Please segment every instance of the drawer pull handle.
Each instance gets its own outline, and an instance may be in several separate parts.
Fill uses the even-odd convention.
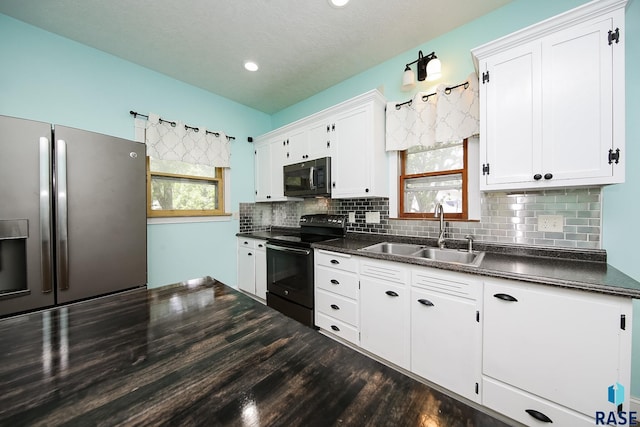
[[[434,306],[434,304],[430,301],[426,299],[419,299],[418,302],[426,306]]]
[[[330,262],[333,264],[339,264],[339,261],[334,259],[333,258]]]
[[[335,310],[339,310],[340,309],[339,306],[335,305],[336,304],[331,304],[331,306],[330,307]]]
[[[517,302],[518,300],[514,297],[510,295],[502,293],[497,293],[499,294],[494,294],[494,297],[504,301],[513,302]]]
[[[386,291],[385,293],[390,296],[394,297],[398,297],[399,296],[396,292],[392,291]]]
[[[542,413],[538,411],[532,409],[529,409],[525,410],[528,414],[537,420],[542,422],[549,423],[553,423],[553,422],[549,417]]]
[[[335,285],[339,285],[339,281],[335,279],[331,279],[330,282],[331,284]]]
[[[332,325],[331,324],[331,329],[335,331],[340,331],[340,328],[338,326]]]

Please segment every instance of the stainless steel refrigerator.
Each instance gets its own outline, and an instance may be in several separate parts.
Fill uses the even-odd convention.
[[[145,145],[137,142],[42,122],[0,116],[0,316],[71,302],[135,287],[146,286],[146,188]]]

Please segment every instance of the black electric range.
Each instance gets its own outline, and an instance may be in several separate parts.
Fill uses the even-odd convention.
[[[344,237],[346,233],[346,217],[342,215],[314,214],[300,217],[300,233],[273,236],[267,240],[267,305],[304,324],[313,327],[314,323],[314,259],[311,247],[313,243]]]

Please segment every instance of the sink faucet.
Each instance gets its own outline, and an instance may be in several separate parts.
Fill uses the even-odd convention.
[[[439,235],[437,243],[439,248],[442,249],[445,247],[444,230],[445,232],[444,219],[444,210],[442,204],[438,202],[435,207],[434,212],[434,217],[439,217]]]

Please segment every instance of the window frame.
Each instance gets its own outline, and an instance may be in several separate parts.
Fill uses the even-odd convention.
[[[225,212],[224,208],[225,206],[225,189],[224,168],[215,167],[215,177],[196,176],[170,173],[154,171],[150,171],[150,157],[146,156],[147,190],[147,218],[189,217],[220,216],[229,216],[230,214]],[[212,210],[152,210],[152,181],[154,177],[169,178],[176,178],[196,182],[204,182],[217,184],[217,203],[218,209]]]
[[[405,175],[407,150],[400,151],[400,168],[398,181],[399,185],[398,190],[399,206],[398,219],[434,219],[434,213],[427,212],[419,213],[404,212],[405,195],[404,190],[405,180],[418,178],[453,175],[461,174],[462,178],[462,213],[443,213],[446,220],[454,220],[464,221],[468,220],[469,216],[468,183],[468,138],[465,138],[462,143],[463,151],[463,165],[462,169],[453,169],[445,171],[427,172]]]

